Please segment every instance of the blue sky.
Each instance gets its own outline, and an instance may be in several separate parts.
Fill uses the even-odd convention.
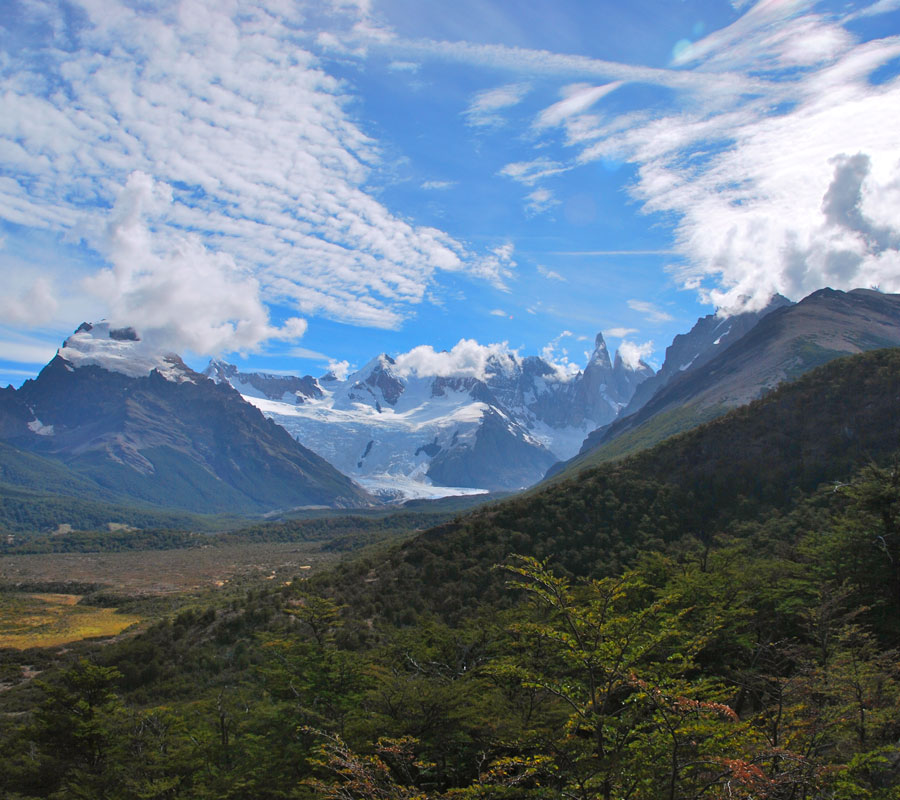
[[[320,374],[330,366],[359,366],[380,351],[396,354],[422,344],[450,350],[462,339],[545,355],[569,370],[583,365],[596,333],[657,365],[671,339],[705,313],[758,308],[776,291],[797,300],[821,286],[900,288],[900,0],[823,4],[804,0],[607,2],[601,1],[373,0],[136,3],[95,0],[67,3],[5,0],[0,25],[0,386],[33,376],[80,321],[104,319],[133,326],[201,367],[210,354],[225,357],[248,369]]]

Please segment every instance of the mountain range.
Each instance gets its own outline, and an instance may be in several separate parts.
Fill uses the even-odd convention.
[[[569,475],[585,467],[635,452],[751,401],[837,356],[900,344],[900,296],[865,290],[842,292],[825,289],[795,304],[777,297],[762,311],[730,317],[708,315],[671,344],[658,374],[643,362],[629,363],[618,353],[612,359],[600,333],[585,370],[569,372],[545,359],[496,349],[478,369],[431,369],[411,364],[407,354],[377,356],[350,376],[299,377],[243,372],[227,362],[213,360],[202,375],[131,328],[84,323],[65,343],[36,379],[0,391],[0,495],[21,510],[38,496],[205,513],[258,514],[310,507],[338,508],[378,506],[381,502],[525,488],[539,482],[544,473]]]
[[[537,482],[554,462],[575,454],[588,432],[616,418],[640,384],[654,374],[644,362],[627,363],[618,352],[611,360],[602,334],[597,335],[592,355],[584,370],[571,374],[541,358],[507,352],[491,354],[477,375],[468,370],[435,375],[400,364],[387,354],[380,354],[360,369],[342,380],[330,373],[316,380],[310,376],[299,378],[240,372],[234,365],[213,360],[204,373],[215,381],[231,385],[247,400],[305,444],[369,490],[385,496],[434,496],[483,490],[516,490]]]

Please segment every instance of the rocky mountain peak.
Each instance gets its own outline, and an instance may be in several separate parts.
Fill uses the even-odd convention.
[[[178,382],[185,381],[195,381],[199,376],[185,364],[178,355],[142,338],[132,326],[114,328],[107,320],[96,323],[83,322],[64,342],[56,354],[72,369],[89,366],[94,366],[131,377],[145,377],[156,371],[166,380]]]
[[[593,353],[585,369],[585,374],[590,368],[608,370],[612,369],[612,365],[607,346],[602,333],[598,332],[595,338],[595,344]]]

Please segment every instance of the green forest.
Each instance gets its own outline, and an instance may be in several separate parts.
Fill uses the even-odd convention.
[[[900,795],[900,425],[897,409],[900,351],[889,350],[838,360],[740,410],[629,458],[565,476],[526,494],[443,519],[383,517],[358,526],[360,540],[382,542],[311,578],[252,588],[218,603],[185,605],[136,634],[101,644],[86,643],[30,681],[21,679],[21,665],[36,654],[3,654],[0,677],[13,685],[0,695],[0,796],[12,800],[214,798],[423,798],[553,798],[640,800],[771,798],[778,800],[896,800]],[[230,536],[335,538],[350,550],[355,522],[282,523]],[[187,533],[145,533],[159,547],[191,546]]]

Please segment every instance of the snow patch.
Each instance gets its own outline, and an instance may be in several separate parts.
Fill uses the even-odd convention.
[[[54,435],[54,425],[45,425],[38,419],[36,418],[28,423],[27,427],[34,433],[41,436],[50,436]]]
[[[67,339],[57,353],[67,364],[67,370],[91,365],[136,378],[148,376],[155,369],[166,379],[173,382],[195,382],[194,373],[186,367],[178,355],[161,351],[148,342],[140,339],[132,328],[112,328],[106,321],[92,325],[85,323]]]

